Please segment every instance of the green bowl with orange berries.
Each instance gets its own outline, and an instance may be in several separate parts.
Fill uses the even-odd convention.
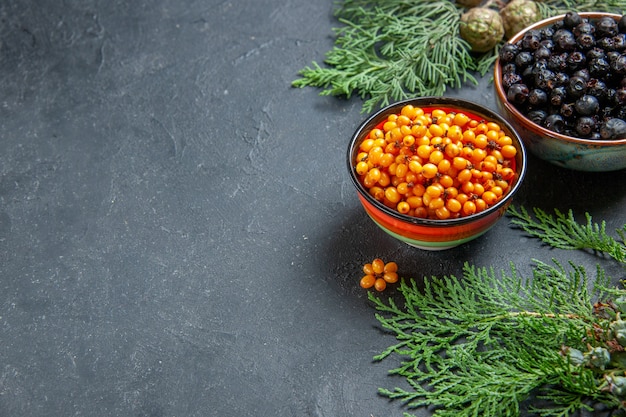
[[[483,235],[502,217],[522,182],[526,171],[526,151],[519,135],[505,119],[490,109],[463,99],[444,97],[421,97],[393,103],[372,114],[357,128],[350,141],[347,157],[348,169],[360,202],[368,215],[380,228],[395,238],[417,248],[428,250],[441,250],[455,247]]]

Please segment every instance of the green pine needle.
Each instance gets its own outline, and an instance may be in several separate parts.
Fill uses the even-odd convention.
[[[531,236],[539,239],[552,247],[569,250],[577,250],[586,249],[606,254],[621,263],[626,263],[626,247],[625,243],[626,225],[615,232],[621,237],[621,242],[606,233],[606,222],[593,223],[589,213],[585,213],[586,223],[582,224],[577,223],[571,210],[566,214],[556,210],[554,216],[547,213],[537,208],[533,209],[534,217],[522,206],[519,210],[512,205],[506,213],[512,217],[511,223],[521,228]]]

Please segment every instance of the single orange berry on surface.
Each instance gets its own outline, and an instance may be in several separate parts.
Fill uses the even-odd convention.
[[[368,274],[368,275],[363,276],[360,281],[360,286],[365,289],[373,287],[375,283],[376,279],[377,278],[373,275]]]
[[[396,283],[398,280],[398,274],[395,272],[385,272],[383,275],[383,279],[388,283]]]
[[[374,288],[378,291],[380,292],[385,290],[387,285],[387,282],[383,279],[385,278],[376,278],[374,285]]]
[[[391,261],[391,262],[386,263],[384,267],[384,272],[397,272],[398,268],[398,266],[396,262]]]
[[[385,264],[383,260],[379,258],[377,258],[372,261],[372,267],[375,274],[380,274],[384,272],[384,268]]]

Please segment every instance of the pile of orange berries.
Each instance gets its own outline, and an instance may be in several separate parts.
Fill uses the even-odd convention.
[[[395,262],[391,262],[385,263],[381,258],[376,258],[370,263],[366,263],[363,267],[364,276],[360,279],[360,286],[366,289],[374,287],[378,291],[384,291],[388,284],[392,284],[398,282],[398,272],[397,274],[398,267]]]
[[[386,120],[370,131],[360,145],[355,162],[355,170],[361,182],[375,199],[403,214],[416,217],[442,220],[467,216],[480,212],[497,203],[506,193],[516,175],[514,168],[514,160],[517,150],[512,140],[498,123],[475,119],[464,113],[442,109],[426,110],[409,104],[404,106],[399,114],[390,114]]]

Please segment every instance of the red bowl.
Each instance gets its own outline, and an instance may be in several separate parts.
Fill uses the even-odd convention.
[[[455,247],[485,234],[504,214],[521,184],[526,172],[526,152],[520,137],[507,121],[494,112],[478,104],[457,98],[435,97],[424,97],[401,101],[385,107],[373,114],[359,126],[350,140],[347,156],[347,164],[351,180],[357,191],[359,200],[369,217],[384,231],[395,238],[417,248],[428,250],[440,250]],[[475,119],[497,122],[512,139],[517,150],[514,166],[516,175],[502,199],[485,210],[469,216],[443,220],[420,218],[403,214],[383,204],[372,196],[361,182],[355,168],[354,162],[361,143],[367,136],[371,130],[385,121],[390,114],[398,114],[407,103],[425,110],[439,109],[461,112]]]

